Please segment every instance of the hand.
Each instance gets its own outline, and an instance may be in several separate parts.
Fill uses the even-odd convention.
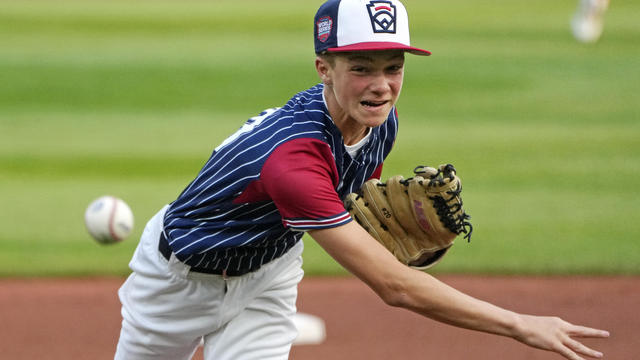
[[[572,337],[591,338],[605,338],[610,335],[607,331],[574,325],[556,317],[545,317],[525,315],[520,315],[520,321],[518,327],[517,335],[515,339],[533,347],[556,352],[568,359],[573,360],[585,360],[577,354],[580,354],[595,358],[603,358],[602,353],[589,348]]]

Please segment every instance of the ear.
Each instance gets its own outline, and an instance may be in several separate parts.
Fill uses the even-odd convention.
[[[317,72],[322,82],[326,85],[331,86],[332,84],[331,75],[332,77],[332,69],[330,65],[326,59],[320,57],[316,57],[315,64]]]

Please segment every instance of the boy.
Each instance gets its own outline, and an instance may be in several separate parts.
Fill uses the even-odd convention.
[[[606,332],[574,326],[559,319],[528,316],[513,313],[467,296],[447,286],[425,273],[408,268],[400,263],[349,216],[341,201],[346,195],[359,189],[368,178],[380,176],[384,158],[389,154],[396,137],[398,120],[395,105],[402,88],[405,52],[429,56],[428,51],[410,46],[408,20],[405,8],[398,0],[330,0],[320,7],[314,21],[316,59],[315,64],[321,83],[297,94],[281,108],[270,109],[251,119],[239,130],[217,147],[198,175],[174,202],[166,206],[148,222],[130,265],[133,272],[119,291],[122,306],[123,324],[115,359],[190,359],[202,340],[205,359],[286,359],[297,333],[293,321],[298,284],[304,274],[301,268],[302,236],[306,230],[332,257],[365,282],[388,304],[407,308],[437,320],[464,327],[513,337],[530,345],[559,352],[570,359],[578,359],[574,351],[592,356],[599,355],[568,336],[606,336]]]

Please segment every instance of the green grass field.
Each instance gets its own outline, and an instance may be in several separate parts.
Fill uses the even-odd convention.
[[[268,107],[280,106],[293,94],[318,82],[313,66],[312,17],[320,1],[55,1],[1,1],[0,7],[0,276],[127,275],[127,264],[147,219],[164,204],[173,200],[197,172],[215,146],[250,117]],[[465,185],[465,203],[475,225],[472,243],[459,241],[435,272],[545,274],[640,274],[640,25],[635,15],[640,13],[640,4],[631,0],[614,0],[607,15],[605,32],[599,43],[585,46],[572,39],[568,24],[576,1],[497,0],[492,2],[461,0],[432,2],[405,0],[412,20],[412,44],[434,51],[430,58],[408,57],[404,89],[398,106],[401,119],[400,135],[382,177],[398,173],[408,176],[414,165],[454,162]],[[137,219],[132,237],[115,246],[100,246],[89,238],[83,226],[83,212],[91,200],[103,194],[114,194],[129,202]],[[308,275],[345,273],[310,238],[306,238],[305,267]]]

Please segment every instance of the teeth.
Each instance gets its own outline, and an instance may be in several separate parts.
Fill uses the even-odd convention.
[[[375,102],[367,101],[363,101],[360,103],[366,106],[380,106],[386,103],[387,102],[381,101],[383,102]]]

